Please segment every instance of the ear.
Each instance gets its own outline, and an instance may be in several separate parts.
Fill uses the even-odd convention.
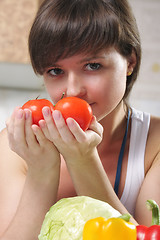
[[[132,73],[134,69],[134,68],[136,65],[137,60],[136,55],[134,50],[133,49],[131,54],[127,59],[128,64],[127,69],[127,76],[130,76]]]

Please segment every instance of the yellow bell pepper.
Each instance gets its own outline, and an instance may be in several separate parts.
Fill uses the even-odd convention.
[[[96,217],[98,218],[91,219],[86,222],[84,226],[83,235],[83,240],[136,240],[137,238],[136,226],[133,224],[124,220],[125,219],[119,218],[109,218],[107,221],[105,218],[101,217]]]

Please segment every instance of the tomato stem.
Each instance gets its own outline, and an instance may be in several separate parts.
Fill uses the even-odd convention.
[[[40,96],[39,94],[36,98],[36,101]]]
[[[65,94],[65,92],[63,92],[60,100],[62,100]],[[57,104],[54,104],[54,108],[56,105]]]
[[[65,92],[63,92],[61,99],[63,99],[63,98],[65,94]]]

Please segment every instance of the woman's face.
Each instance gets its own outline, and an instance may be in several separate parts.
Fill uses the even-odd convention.
[[[124,95],[126,87],[126,79],[128,67],[129,64],[126,58],[122,57],[114,48],[110,48],[95,55],[90,55],[80,54],[67,58],[61,60],[52,64],[54,65],[46,70],[43,75],[46,88],[53,102],[56,103],[61,97],[64,91],[65,93],[65,97],[71,96],[75,96],[83,99],[87,101],[91,106],[94,114],[97,118],[97,120],[100,120],[113,111],[122,99]]]

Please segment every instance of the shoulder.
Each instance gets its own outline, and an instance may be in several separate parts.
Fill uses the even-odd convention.
[[[160,133],[160,117],[152,116],[151,115],[150,122],[150,132],[156,134],[158,130],[158,133]]]
[[[151,147],[155,149],[156,151],[157,149],[157,154],[160,150],[160,118],[155,116],[151,116],[150,121],[150,126],[148,136],[148,141]]]
[[[150,115],[149,113],[140,111],[133,108],[132,109],[132,121],[137,121],[141,123],[144,123],[139,125],[142,131],[142,128],[147,135],[147,148],[150,147],[154,148],[154,150],[160,150],[160,117]]]
[[[150,167],[155,161],[159,161],[160,163],[160,117],[152,116],[150,118],[150,125],[149,129],[147,142],[146,149],[146,160],[147,168],[151,168]]]
[[[0,133],[0,167],[1,170],[0,171],[1,172],[2,169],[7,167],[8,173],[9,171],[9,170],[13,171],[17,171],[16,170],[25,174],[26,174],[27,170],[27,167],[26,162],[10,149],[7,134],[7,130],[5,129],[3,129]]]

